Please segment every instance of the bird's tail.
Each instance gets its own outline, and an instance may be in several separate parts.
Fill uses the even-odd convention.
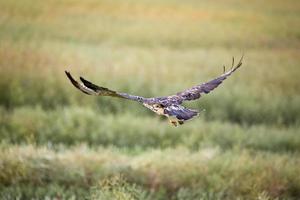
[[[180,105],[171,105],[165,109],[166,114],[170,115],[168,116],[173,116],[177,118],[178,120],[185,121],[189,120],[199,115],[199,112],[196,110],[189,109],[184,107]]]

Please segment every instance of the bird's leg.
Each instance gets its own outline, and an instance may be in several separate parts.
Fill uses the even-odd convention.
[[[169,119],[169,121],[173,126],[177,127],[178,125],[177,121],[175,120]]]

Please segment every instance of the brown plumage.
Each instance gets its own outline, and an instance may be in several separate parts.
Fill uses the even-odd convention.
[[[98,86],[80,77],[81,82],[76,81],[71,75],[70,72],[66,71],[65,72],[67,76],[73,85],[78,89],[84,93],[90,95],[105,96],[109,96],[121,98],[136,101],[143,104],[143,105],[159,115],[164,115],[169,118],[170,122],[175,126],[183,124],[184,122],[193,118],[199,115],[199,111],[188,109],[182,106],[183,101],[188,101],[195,100],[201,97],[202,94],[206,94],[213,90],[220,85],[223,81],[240,67],[242,64],[243,55],[238,64],[234,67],[234,57],[233,59],[231,68],[227,73],[224,66],[224,73],[220,76],[208,82],[197,85],[178,93],[177,94],[163,97],[158,97],[148,98],[114,91],[104,87]]]

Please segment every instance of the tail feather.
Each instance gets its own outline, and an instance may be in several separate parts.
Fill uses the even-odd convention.
[[[199,114],[199,112],[195,110],[189,109],[186,108],[180,105],[172,105],[166,108],[165,109],[165,114],[175,117],[179,120],[180,120],[184,121],[189,120],[193,118]]]

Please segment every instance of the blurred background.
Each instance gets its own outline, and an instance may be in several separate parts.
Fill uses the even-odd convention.
[[[300,91],[300,1],[294,0],[251,1],[235,0],[200,1],[158,0],[62,0],[33,1],[0,0],[0,182],[0,199],[7,199],[215,199],[300,199]],[[211,93],[194,102],[190,102],[184,105],[198,110],[207,109],[199,117],[177,128],[172,127],[165,118],[160,117],[136,103],[108,97],[99,98],[85,95],[76,90],[65,77],[64,70],[70,70],[75,77],[82,76],[97,84],[123,92],[149,97],[173,94],[196,84],[210,80],[223,72],[223,65],[230,67],[232,56],[238,59],[244,53],[243,67]]]

